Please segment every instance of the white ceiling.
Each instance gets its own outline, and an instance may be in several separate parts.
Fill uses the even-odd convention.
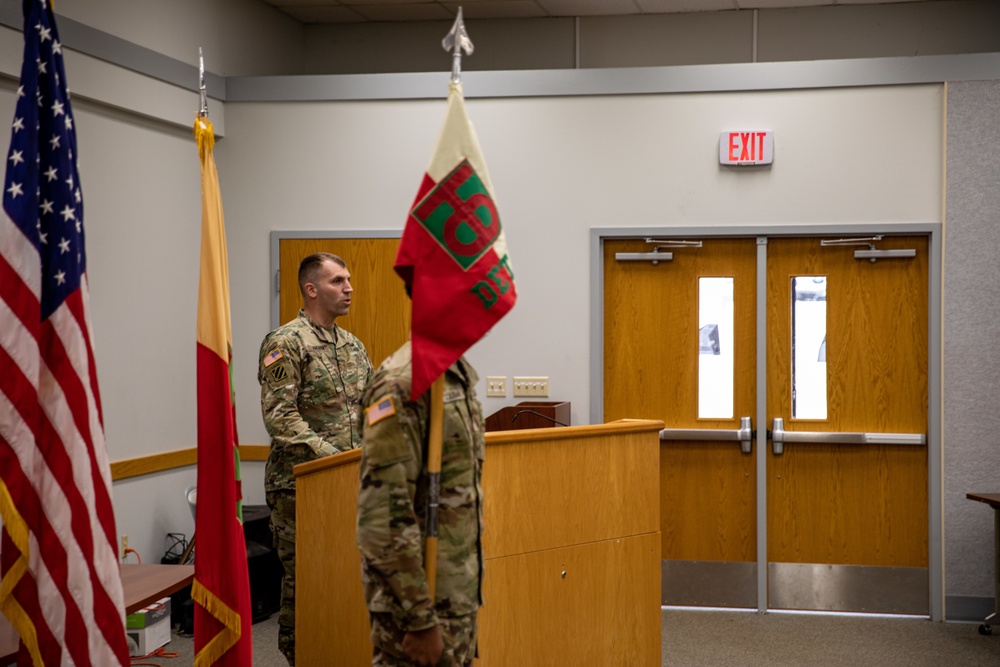
[[[452,20],[461,5],[465,19],[495,19],[604,16],[782,8],[842,5],[868,5],[904,2],[920,2],[926,0],[463,0],[459,1],[439,0],[262,0],[304,23],[356,23],[386,21],[419,21]]]

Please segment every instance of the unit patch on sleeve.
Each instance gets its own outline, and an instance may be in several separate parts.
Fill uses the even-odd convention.
[[[272,385],[276,385],[288,379],[288,373],[284,364],[283,364],[276,367],[269,372],[268,376]]]
[[[385,418],[396,414],[394,404],[391,396],[387,396],[368,407],[365,411],[368,426],[375,424]]]

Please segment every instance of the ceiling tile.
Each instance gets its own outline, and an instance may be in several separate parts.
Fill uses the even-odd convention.
[[[380,6],[393,5],[391,6],[414,5],[423,4],[427,5],[440,4],[435,0],[340,0],[338,4],[342,4],[355,7]],[[327,2],[332,2],[335,0],[327,0]]]
[[[460,2],[443,2],[448,9],[456,13],[459,7],[463,7],[463,16],[467,19],[535,18],[545,17],[549,15],[533,0],[464,0]]]
[[[466,17],[475,19],[544,17],[603,16],[720,11],[739,9],[745,10],[842,5],[871,5],[889,3],[920,2],[925,0],[262,0],[299,20],[308,23],[349,23],[361,21],[400,21],[445,20],[453,18],[459,6],[463,6]]]
[[[852,0],[837,0],[837,4],[841,5],[858,4],[878,4],[885,3],[883,4],[910,2],[919,2],[925,0]]]
[[[293,7],[291,8],[310,6],[336,6],[340,4],[339,0],[263,0],[268,4],[278,7]]]
[[[635,0],[538,0],[538,4],[552,15],[561,17],[570,16],[626,15],[640,14],[641,11]]]
[[[360,14],[373,21],[418,21],[441,20],[453,20],[455,15],[443,6],[437,3],[423,2],[416,4],[377,4],[359,5],[352,1],[351,7]]]
[[[333,5],[326,6],[309,6],[281,7],[283,12],[304,23],[311,24],[334,23],[354,23],[367,22],[366,18],[346,7]]]
[[[635,0],[644,13],[673,13],[692,12],[713,11],[734,10],[739,8],[737,0]]]
[[[741,9],[770,9],[793,8],[812,7],[837,4],[834,0],[736,0]]]

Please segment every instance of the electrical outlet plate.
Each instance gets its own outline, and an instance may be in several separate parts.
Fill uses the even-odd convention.
[[[513,377],[513,394],[515,397],[522,396],[547,397],[549,394],[549,377],[525,376]]]
[[[487,376],[487,397],[506,397],[506,376]]]

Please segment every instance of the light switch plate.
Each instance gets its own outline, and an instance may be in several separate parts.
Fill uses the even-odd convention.
[[[487,397],[506,397],[506,376],[487,376]]]
[[[523,396],[546,397],[549,395],[549,378],[537,376],[519,376],[513,378],[513,397]]]

